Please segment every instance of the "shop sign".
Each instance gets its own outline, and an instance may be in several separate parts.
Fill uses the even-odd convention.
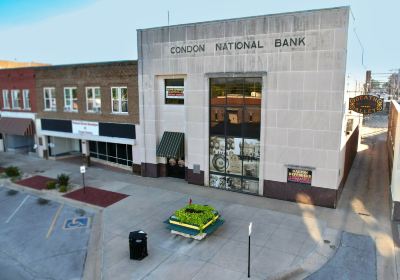
[[[383,110],[383,99],[380,98],[372,95],[361,95],[353,98],[349,98],[349,110],[351,110],[361,114],[370,114],[378,112]]]
[[[287,182],[299,183],[304,184],[311,185],[312,177],[312,171],[310,170],[301,169],[297,168],[288,168],[287,178]]]
[[[99,134],[99,123],[97,122],[83,121],[73,120],[72,123],[72,132],[73,134],[86,135],[91,135],[98,136]]]
[[[166,86],[166,98],[179,99],[184,99],[184,86]]]

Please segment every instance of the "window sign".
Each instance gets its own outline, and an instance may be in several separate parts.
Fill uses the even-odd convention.
[[[81,121],[77,120],[73,120],[72,123],[72,130],[73,134],[86,135],[93,135],[98,136],[99,134],[99,123],[97,122]]]
[[[311,185],[312,177],[312,171],[310,170],[301,169],[297,168],[288,168],[287,178],[287,182],[291,182],[296,183]]]
[[[183,99],[184,97],[184,87],[182,86],[166,86],[166,98],[170,98]]]
[[[166,79],[165,82],[165,103],[168,104],[184,104],[184,79]]]

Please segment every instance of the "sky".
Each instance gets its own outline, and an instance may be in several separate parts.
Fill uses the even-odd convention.
[[[400,1],[396,0],[250,0],[243,1],[225,0],[180,1],[176,0],[160,1],[106,0],[0,0],[0,60],[33,61],[54,64],[62,64],[137,59],[136,29],[147,28],[168,25],[168,11],[170,12],[170,25],[212,20],[324,8],[340,6],[350,6],[352,11],[351,21],[353,25],[349,30],[349,46],[348,71],[363,78],[366,68],[376,73],[385,73],[400,67],[400,38],[397,34],[397,20],[400,9]],[[364,51],[363,64],[361,62],[361,46],[354,33],[357,33]]]

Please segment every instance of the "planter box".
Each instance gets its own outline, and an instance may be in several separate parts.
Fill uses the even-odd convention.
[[[170,218],[163,223],[167,223],[167,228],[171,230],[171,233],[183,236],[187,238],[192,238],[198,240],[202,240],[208,235],[212,233],[220,226],[225,222],[215,210],[215,215],[202,226],[195,225],[183,222],[179,220],[179,218],[174,215],[170,216]]]

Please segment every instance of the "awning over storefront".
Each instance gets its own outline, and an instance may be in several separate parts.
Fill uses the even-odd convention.
[[[157,149],[156,154],[158,157],[177,158],[182,158],[184,155],[184,133],[175,132],[171,132],[165,131],[163,135],[159,145]]]
[[[16,118],[0,118],[0,133],[8,134],[10,135],[31,136],[35,134],[34,125],[32,119]]]

